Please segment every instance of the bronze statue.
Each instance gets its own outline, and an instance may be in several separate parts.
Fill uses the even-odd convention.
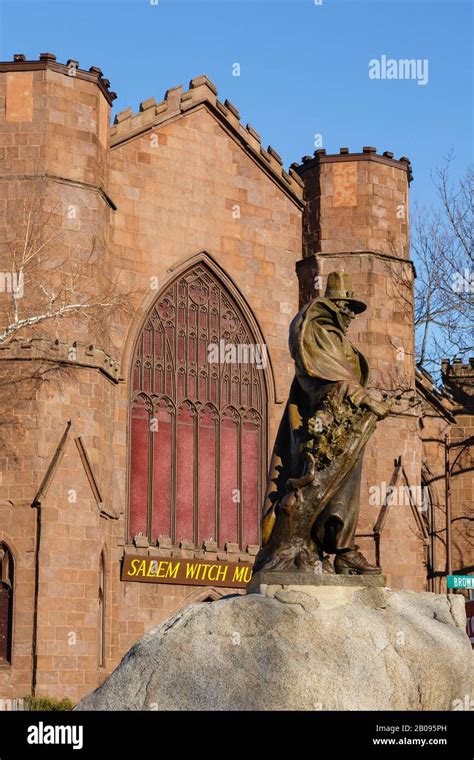
[[[390,413],[390,405],[376,400],[366,391],[369,374],[368,361],[346,336],[347,329],[354,316],[366,309],[366,305],[353,297],[347,273],[337,271],[329,274],[324,298],[317,298],[303,307],[291,323],[289,337],[290,352],[295,362],[295,376],[277,436],[271,461],[263,521],[263,545],[256,559],[254,571],[274,569],[347,574],[373,574],[381,572],[381,567],[371,566],[353,542],[358,518],[362,461],[364,448],[378,421]],[[333,567],[328,554],[336,554]]]

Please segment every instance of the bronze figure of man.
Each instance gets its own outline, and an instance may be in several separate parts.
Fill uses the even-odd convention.
[[[291,323],[289,338],[290,351],[295,363],[295,376],[277,436],[271,461],[263,523],[263,547],[257,558],[254,569],[293,569],[308,570],[319,564],[324,572],[351,574],[381,573],[381,568],[370,565],[354,543],[359,510],[360,488],[363,451],[377,421],[389,413],[390,405],[374,400],[366,390],[369,374],[368,361],[346,336],[349,324],[355,316],[366,309],[366,305],[353,297],[347,272],[329,273],[324,297],[315,299],[303,307]],[[329,560],[329,554],[335,554],[334,568]]]

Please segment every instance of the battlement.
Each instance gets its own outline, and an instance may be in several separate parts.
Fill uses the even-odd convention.
[[[442,373],[443,377],[454,379],[455,378],[474,378],[474,357],[469,357],[469,363],[463,364],[462,359],[456,359],[452,362],[448,359],[443,359],[441,362]]]
[[[461,359],[456,359],[452,362],[447,359],[442,360],[441,365],[441,374],[443,383],[455,399],[467,413],[474,414],[474,357],[469,357],[469,363],[464,364]]]
[[[116,359],[99,348],[77,341],[69,343],[61,342],[57,339],[52,341],[45,338],[38,338],[27,340],[15,338],[0,347],[0,361],[39,361],[52,362],[59,364],[97,369],[114,382],[119,382],[119,365]]]
[[[350,153],[348,147],[341,148],[339,154],[327,154],[324,149],[316,150],[313,156],[304,156],[301,164],[291,164],[294,170],[304,182],[304,199],[306,203],[303,222],[304,238],[303,258],[318,254],[325,255],[348,252],[369,253],[409,260],[409,185],[413,175],[409,159],[404,156],[397,160],[389,150],[379,154],[375,147],[365,146],[361,152]]]
[[[358,161],[371,161],[395,167],[407,172],[409,184],[413,178],[411,162],[407,157],[403,156],[397,160],[393,158],[393,153],[389,151],[385,151],[381,154],[377,154],[377,148],[370,146],[364,146],[361,152],[357,152],[351,153],[347,147],[340,148],[339,154],[327,154],[325,149],[317,149],[312,156],[303,156],[300,163],[292,163],[291,168],[300,175],[318,165],[326,163],[334,163]]]
[[[283,166],[283,161],[276,149],[269,145],[264,149],[259,133],[249,124],[243,125],[240,120],[240,112],[227,98],[223,102],[217,98],[217,87],[205,74],[194,78],[190,81],[188,90],[184,91],[182,85],[167,90],[162,101],[157,102],[153,97],[141,102],[137,114],[129,106],[116,115],[112,128],[108,130],[108,124],[102,126],[102,143],[106,143],[105,131],[110,139],[110,147],[113,148],[141,134],[159,127],[179,116],[204,105],[218,118],[222,125],[281,187],[302,205],[304,183],[293,167],[286,171]],[[23,54],[15,54],[12,61],[0,62],[0,73],[29,72],[48,70],[96,84],[107,102],[110,106],[118,95],[110,90],[110,81],[104,77],[100,68],[93,66],[87,70],[81,69],[77,60],[69,59],[65,64],[57,62],[55,54],[50,53],[41,53],[38,60],[27,60]],[[29,112],[27,117],[8,119],[15,121],[31,120],[32,104],[31,99],[23,109]]]
[[[293,167],[286,173],[281,156],[270,144],[266,149],[262,146],[260,134],[249,124],[245,126],[241,123],[239,110],[228,100],[221,102],[217,97],[217,88],[205,74],[190,80],[188,91],[183,91],[182,85],[170,89],[166,92],[163,101],[157,102],[153,97],[141,102],[137,113],[133,113],[130,107],[117,114],[110,135],[112,148],[141,134],[159,127],[178,116],[203,105],[210,109],[222,124],[225,129],[231,133],[263,168],[275,178],[286,190],[291,192],[301,203],[303,194],[303,181]]]
[[[0,72],[7,72],[36,71],[48,69],[71,77],[72,76],[85,81],[96,83],[110,106],[117,96],[115,92],[110,91],[110,83],[108,79],[104,78],[100,68],[93,66],[86,70],[79,68],[79,61],[70,58],[65,65],[56,61],[56,56],[52,53],[41,53],[38,60],[26,60],[25,54],[15,54],[12,61],[0,62]]]

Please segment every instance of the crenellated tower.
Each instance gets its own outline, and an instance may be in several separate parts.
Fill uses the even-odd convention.
[[[48,367],[64,369],[61,382],[41,382],[13,395],[3,443],[0,484],[0,540],[10,553],[14,578],[15,608],[11,667],[0,672],[2,692],[7,696],[33,692],[59,695],[82,685],[96,667],[97,577],[102,547],[109,542],[114,520],[111,504],[113,390],[118,380],[118,368],[98,334],[92,338],[87,319],[57,319],[41,321],[36,329],[23,330],[1,347],[2,366],[18,366],[18,360],[40,360],[29,365],[43,367],[48,381]],[[20,305],[20,316],[31,317],[59,307],[61,300],[43,296],[38,283],[53,291],[64,275],[74,278],[74,299],[82,303],[86,293],[92,297],[103,286],[92,262],[100,260],[105,279],[108,274],[108,230],[114,206],[106,191],[109,162],[109,125],[111,105],[115,96],[98,67],[83,70],[75,59],[61,65],[51,53],[42,53],[36,61],[19,54],[10,62],[0,62],[0,195],[2,207],[2,269],[13,265],[4,241],[25,239],[29,211],[31,233],[41,244],[41,252],[30,264]],[[59,677],[60,662],[67,672]],[[9,293],[2,292],[0,298],[10,299]],[[104,562],[110,562],[110,554],[104,554]]]

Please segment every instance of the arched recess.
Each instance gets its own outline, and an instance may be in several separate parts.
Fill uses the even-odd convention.
[[[425,556],[427,575],[427,589],[430,591],[440,593],[440,575],[437,571],[437,539],[439,539],[436,523],[436,512],[439,508],[436,497],[436,491],[433,490],[431,483],[433,477],[425,463],[422,467],[421,479],[422,491],[422,508],[420,512],[421,518],[425,525],[428,536],[428,540],[425,544]]]
[[[200,546],[206,541],[219,544],[234,543],[245,549],[247,544],[259,544],[259,522],[266,471],[268,389],[270,372],[266,347],[256,321],[244,299],[209,256],[202,254],[179,269],[153,301],[136,337],[131,364],[129,408],[129,499],[127,539],[143,534],[152,543],[159,541],[174,545]]]
[[[217,601],[228,595],[228,591],[221,588],[211,587],[201,587],[195,589],[191,592],[183,599],[178,600],[175,606],[170,610],[168,618],[170,618],[191,604],[202,603],[212,601],[212,602]]]
[[[0,541],[0,664],[11,664],[12,660],[13,642],[13,624],[14,602],[14,560],[12,551],[5,542]]]
[[[254,333],[262,343],[265,343],[264,334],[258,320],[243,293],[219,263],[217,259],[207,251],[199,251],[173,264],[160,278],[161,291],[165,290],[178,276],[193,266],[202,263],[215,273],[228,290],[232,297],[241,304]],[[130,367],[133,363],[133,357],[139,333],[146,318],[156,300],[156,290],[150,289],[136,308],[129,327],[121,355],[121,370],[120,374],[122,379],[129,375]],[[277,400],[277,393],[276,382],[272,364],[272,357],[268,352],[265,376],[269,403],[282,403],[283,399]]]
[[[106,636],[105,632],[106,620],[106,569],[105,550],[102,550],[100,555],[99,564],[98,602],[98,663],[99,667],[105,667],[105,640]]]

